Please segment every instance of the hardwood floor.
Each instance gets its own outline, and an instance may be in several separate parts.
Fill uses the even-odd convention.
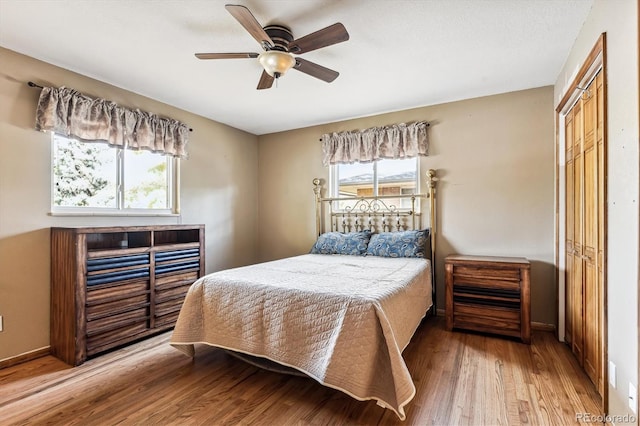
[[[601,415],[599,395],[564,344],[557,342],[551,333],[534,331],[531,346],[503,338],[444,331],[444,318],[429,318],[421,325],[404,355],[417,388],[416,396],[406,408],[407,420],[403,423],[390,411],[377,406],[373,401],[363,402],[357,401],[338,391],[324,387],[309,378],[280,374],[258,369],[218,349],[205,346],[198,347],[194,362],[167,344],[169,333],[163,334],[88,361],[79,367],[72,368],[50,356],[0,370],[0,424],[110,425],[223,424],[290,425],[324,424],[341,425],[506,425],[529,424],[550,425],[577,424],[576,413]]]

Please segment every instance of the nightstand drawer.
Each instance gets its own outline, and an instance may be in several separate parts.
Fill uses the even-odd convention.
[[[491,324],[481,318],[472,316],[462,315],[457,315],[454,322],[454,328],[462,329],[487,333],[504,335],[516,337],[520,337],[520,323],[516,322],[492,319]]]
[[[484,320],[500,320],[520,325],[520,314],[519,309],[513,309],[497,307],[473,305],[462,303],[454,303],[455,304],[456,318],[457,320],[458,315],[470,316]]]
[[[487,287],[479,287],[458,285],[454,285],[453,292],[454,302],[463,299],[469,299],[479,301],[479,302],[484,301],[491,304],[513,303],[520,304],[520,300],[521,292],[518,290]]]
[[[453,266],[453,277],[454,285],[459,285],[472,286],[486,288],[497,288],[509,290],[520,291],[520,283],[521,279],[520,270],[479,267],[457,266]]]
[[[506,268],[497,268],[477,266],[472,266],[458,265],[454,267],[454,274],[461,276],[476,277],[485,277],[489,279],[501,279],[515,281],[520,281],[520,272],[518,269]]]

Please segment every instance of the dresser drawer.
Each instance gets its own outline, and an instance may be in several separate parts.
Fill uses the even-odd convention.
[[[156,316],[155,321],[156,327],[161,328],[159,327],[166,328],[173,328],[176,322],[179,315],[179,309],[162,315]]]
[[[179,312],[182,306],[184,298],[180,298],[178,299],[174,299],[163,302],[156,304],[155,313],[156,317],[164,316],[165,315],[176,312]]]
[[[87,355],[89,356],[103,351],[129,342],[136,339],[137,336],[144,336],[148,329],[148,321],[145,319],[126,326],[119,327],[115,329],[87,336],[86,341]]]
[[[178,299],[182,302],[183,301],[191,285],[184,285],[180,286],[174,287],[164,290],[156,290],[156,296],[155,300],[157,304],[167,301]]]
[[[189,286],[199,278],[198,272],[184,272],[182,273],[168,276],[158,277],[155,280],[155,290],[163,290],[186,285]]]
[[[149,306],[149,301],[148,292],[147,292],[124,299],[119,299],[104,303],[93,305],[88,305],[86,308],[86,317],[87,321],[95,320],[107,316],[113,315],[143,307]]]
[[[113,315],[105,316],[99,319],[87,321],[87,335],[90,336],[102,333],[124,327],[134,323],[138,323],[147,320],[149,317],[148,307],[142,307]]]
[[[142,294],[148,291],[149,287],[149,279],[132,282],[102,285],[88,289],[86,297],[86,305],[96,305],[109,302],[120,299],[126,299],[132,294]]]

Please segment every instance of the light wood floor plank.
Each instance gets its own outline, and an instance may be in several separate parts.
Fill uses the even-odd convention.
[[[168,345],[169,334],[160,335],[90,360],[78,367],[72,368],[49,356],[0,370],[0,425],[203,425],[514,425],[521,424],[544,425],[576,424],[576,413],[602,414],[597,392],[566,346],[556,341],[551,332],[535,331],[530,346],[509,339],[445,330],[443,318],[429,318],[422,324],[404,354],[416,387],[416,397],[406,408],[407,420],[402,423],[391,411],[382,409],[373,401],[359,402],[339,391],[327,388],[306,377],[290,376],[258,369],[214,347],[198,346],[194,361]]]

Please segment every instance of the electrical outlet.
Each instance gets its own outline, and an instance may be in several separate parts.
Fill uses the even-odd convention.
[[[637,401],[637,388],[631,383],[629,383],[629,408],[635,413],[636,413]]]
[[[611,361],[609,361],[609,369],[608,373],[609,379],[609,384],[614,388],[616,388],[616,365]]]

